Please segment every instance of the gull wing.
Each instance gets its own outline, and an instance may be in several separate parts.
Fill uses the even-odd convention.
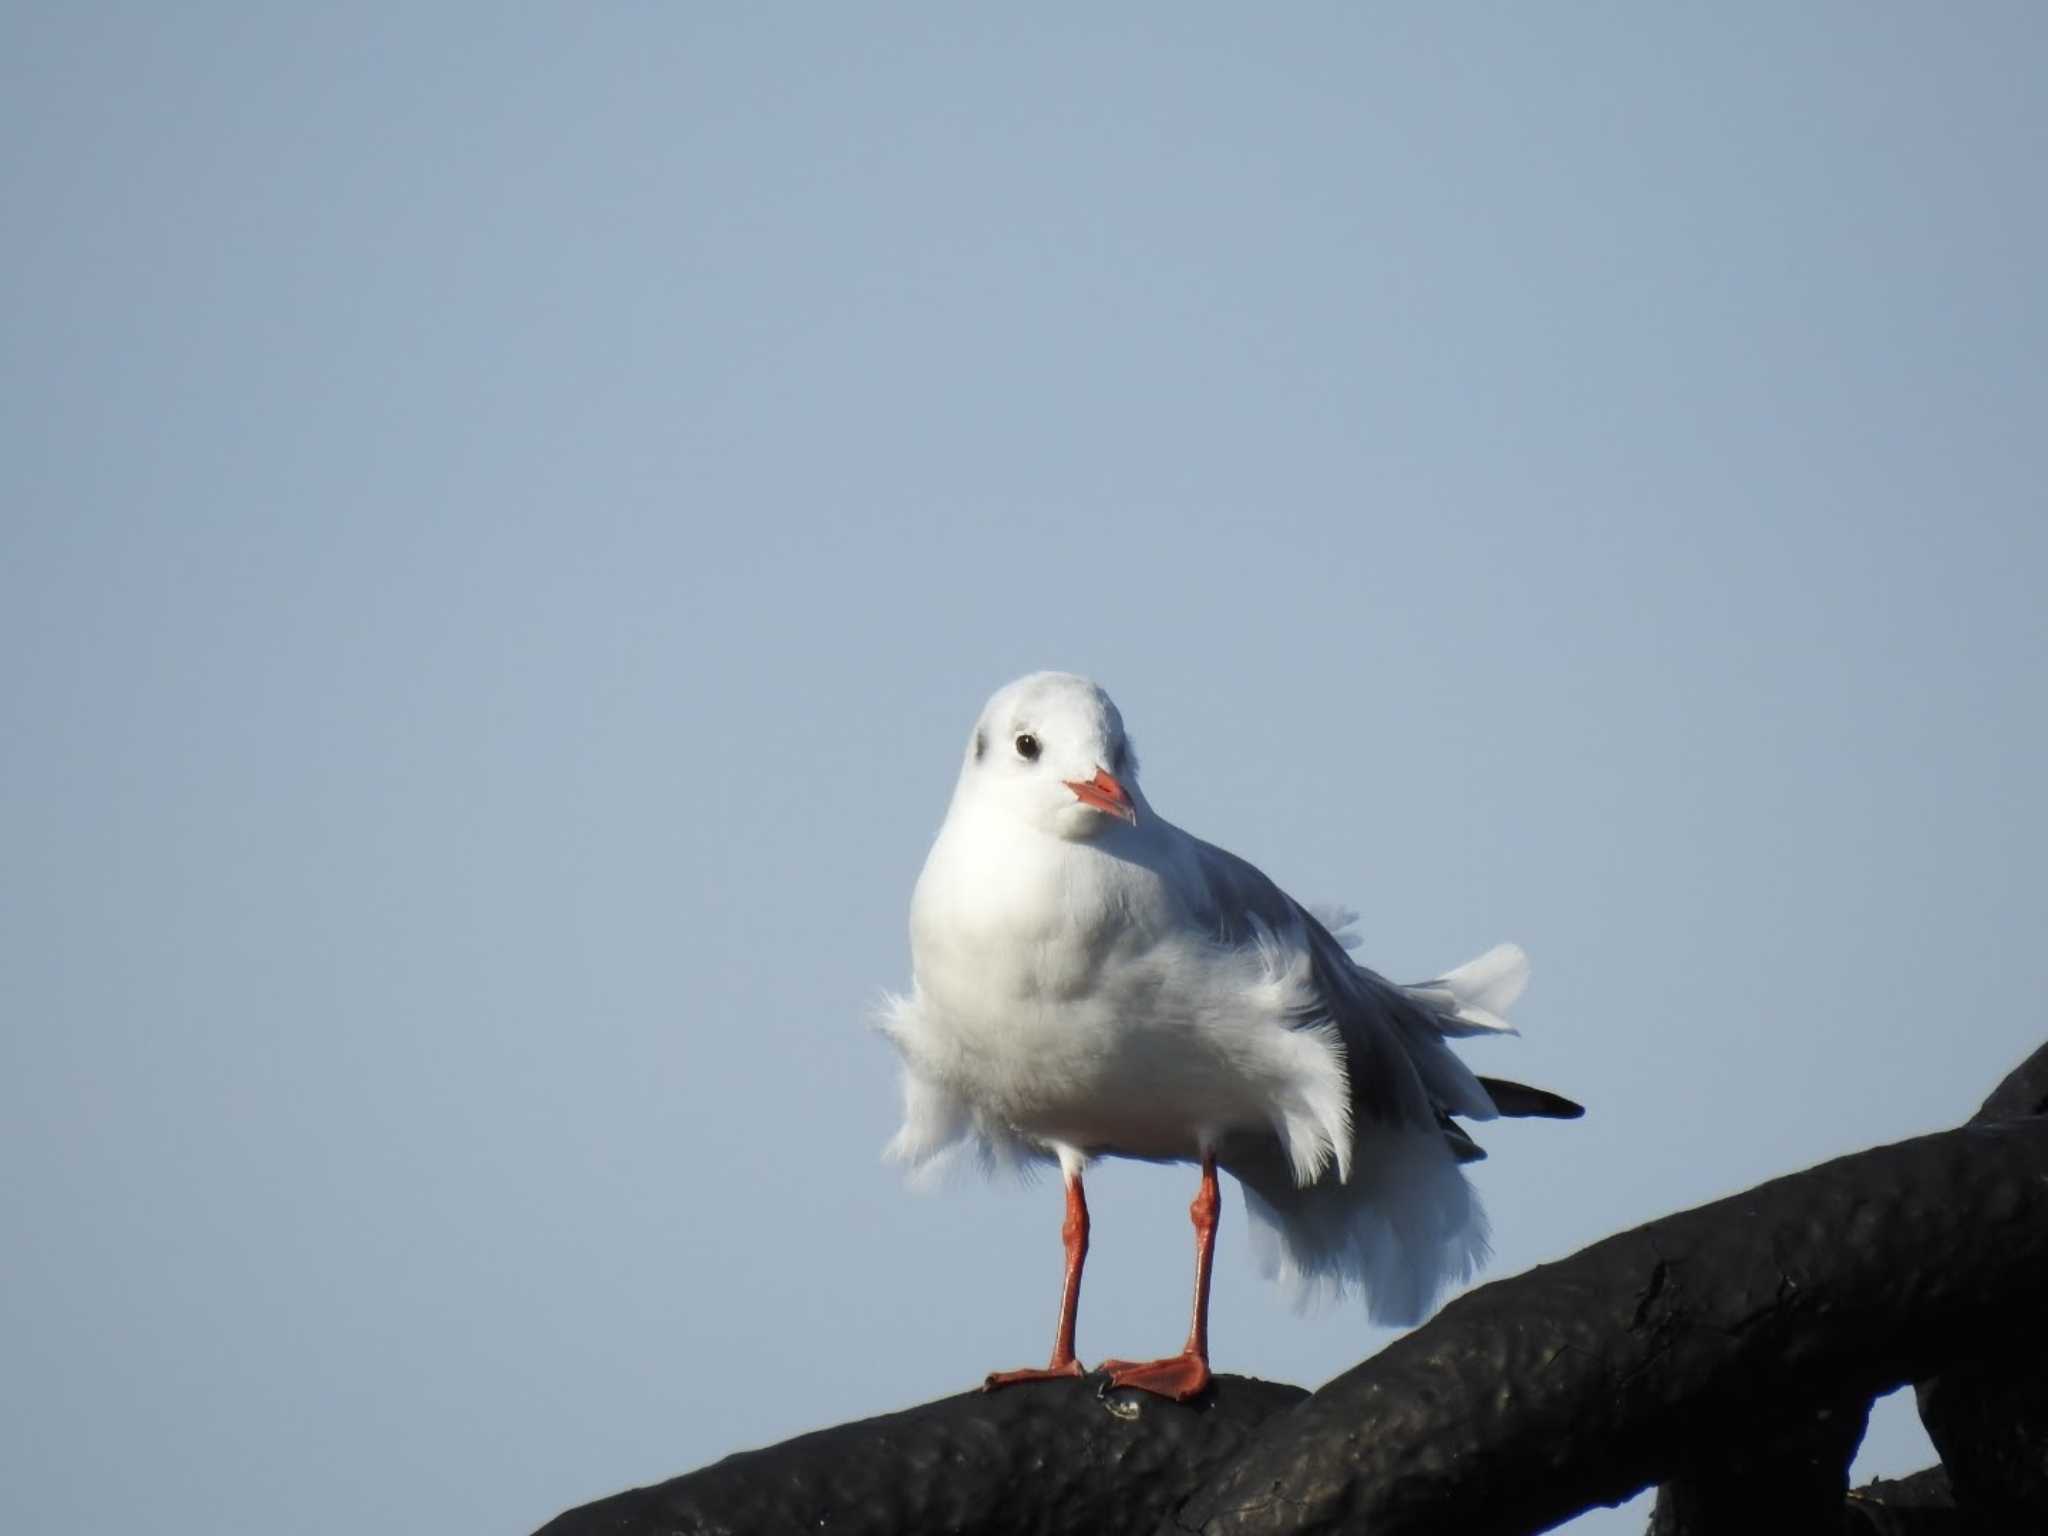
[[[1426,1001],[1355,961],[1328,928],[1249,861],[1189,836],[1196,914],[1226,946],[1274,944],[1307,952],[1314,1002],[1299,1014],[1299,1025],[1334,1024],[1344,1042],[1355,1123],[1368,1119],[1397,1129],[1439,1129],[1454,1114],[1476,1119],[1492,1119],[1497,1109],[1480,1082],[1444,1044],[1445,1023]],[[1454,1146],[1478,1150],[1458,1131]]]

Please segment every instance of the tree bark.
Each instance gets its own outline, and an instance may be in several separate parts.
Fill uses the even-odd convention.
[[[1457,1529],[1464,1536],[1515,1536],[1544,1529],[1592,1505],[1614,1503],[1684,1470],[1688,1447],[1724,1442],[1740,1427],[1764,1438],[1794,1433],[1821,1408],[1860,1396],[1865,1400],[2030,1329],[2048,1287],[2048,1120],[1964,1128],[1856,1154],[1605,1240],[1562,1262],[1480,1288],[1275,1421],[1164,1529],[1224,1533],[1368,1530],[1379,1536]]]
[[[1947,1472],[1958,1508],[1987,1529],[2048,1529],[2048,1332],[2037,1331],[2030,1340],[2023,1336],[2001,1341],[1996,1350],[1954,1363],[1915,1389],[1919,1412]],[[1974,1125],[2048,1113],[2048,1045],[2044,1045],[1998,1086],[1971,1120]],[[2048,1297],[2044,1297],[2044,1325],[2048,1325]]]
[[[929,1532],[1044,1533],[1048,1536],[1148,1530],[1192,1486],[1244,1447],[1259,1424],[1307,1396],[1301,1388],[1240,1377],[1217,1377],[1200,1405],[1181,1405],[1134,1392],[1104,1392],[1105,1378],[1090,1377],[970,1392],[886,1416],[835,1426],[761,1450],[735,1454],[697,1472],[572,1509],[544,1527],[539,1536],[672,1536],[676,1533],[830,1532],[835,1536],[895,1536]]]
[[[1774,1436],[1757,1436],[1742,1428],[1707,1445],[1684,1448],[1677,1471],[1660,1487],[1646,1536],[1718,1536],[1722,1533],[1781,1531],[1807,1536],[1834,1536],[1843,1531],[1850,1468],[1866,1427],[1871,1399],[1856,1396],[1824,1406]]]

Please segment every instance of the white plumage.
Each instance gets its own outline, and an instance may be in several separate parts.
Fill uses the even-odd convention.
[[[1146,802],[1120,714],[1101,688],[1072,674],[1036,673],[999,690],[976,721],[948,813],[920,876],[910,912],[914,987],[888,1002],[880,1025],[903,1057],[904,1121],[887,1152],[916,1172],[967,1146],[998,1162],[1057,1158],[1077,1199],[1081,1169],[1096,1156],[1214,1163],[1240,1179],[1264,1270],[1304,1295],[1359,1287],[1376,1322],[1412,1323],[1487,1256],[1486,1222],[1459,1163],[1481,1154],[1448,1117],[1576,1113],[1570,1102],[1508,1084],[1519,1103],[1501,1105],[1445,1044],[1447,1038],[1511,1031],[1503,1016],[1526,982],[1527,957],[1506,944],[1434,981],[1403,988],[1348,955],[1350,913],[1310,914],[1250,864],[1171,825]]]

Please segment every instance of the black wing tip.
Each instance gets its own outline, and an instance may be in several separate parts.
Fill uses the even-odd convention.
[[[1463,1166],[1487,1159],[1488,1153],[1474,1141],[1467,1132],[1440,1108],[1437,1117],[1440,1131],[1458,1163]]]
[[[1570,1120],[1581,1118],[1585,1113],[1584,1106],[1559,1094],[1508,1080],[1479,1076],[1478,1081],[1492,1099],[1501,1115],[1512,1118],[1544,1118]]]

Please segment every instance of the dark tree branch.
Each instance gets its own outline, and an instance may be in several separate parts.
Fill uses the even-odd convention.
[[[2021,1536],[2019,1529],[2009,1533],[1971,1528],[1955,1506],[1945,1470],[1938,1465],[1897,1480],[1875,1481],[1849,1492],[1843,1526],[1844,1536]]]
[[[1692,1536],[1756,1526],[1832,1531],[1868,1414],[1871,1399],[1858,1397],[1821,1409],[1805,1427],[1760,1437],[1739,1432],[1733,1440],[1688,1449],[1679,1470],[1661,1487],[1647,1536]],[[1944,1462],[1943,1497],[1953,1482],[1965,1491],[1941,1518],[1956,1523],[1955,1504],[1991,1523],[2012,1522],[2028,1506],[2048,1510],[2048,1352],[2003,1349],[1998,1360],[1952,1364],[1940,1378],[1916,1388],[1921,1415]],[[1968,1123],[1987,1124],[2039,1114],[2048,1106],[2048,1046],[2043,1046],[2003,1080]],[[1877,1507],[1866,1494],[1848,1514],[1875,1518]]]
[[[1369,1530],[1377,1536],[1456,1529],[1464,1536],[1514,1536],[1543,1529],[1591,1505],[1617,1502],[1682,1470],[1684,1447],[1725,1440],[1737,1425],[1768,1435],[1793,1432],[1820,1407],[1897,1387],[1990,1345],[2036,1314],[2048,1285],[2048,1120],[1955,1130],[1853,1155],[1605,1240],[1562,1262],[1480,1288],[1275,1421],[1184,1510],[1175,1528],[1216,1533]]]
[[[2048,1531],[2048,1352],[2037,1333],[2032,1341],[2018,1340],[2009,1348],[1953,1365],[1915,1390],[1921,1418],[1948,1473],[1958,1507],[1987,1530]]]
[[[1819,1408],[1775,1433],[1758,1436],[1743,1429],[1679,1451],[1678,1468],[1659,1489],[1647,1536],[1717,1536],[1721,1533],[1781,1530],[1805,1533],[1835,1533],[1842,1525],[1851,1465],[1866,1426],[1871,1399],[1858,1395]]]
[[[669,1482],[616,1495],[565,1513],[545,1527],[540,1536],[654,1536],[676,1533],[829,1531],[836,1536],[899,1536],[903,1533],[1096,1533],[1149,1530],[1195,1484],[1243,1448],[1260,1423],[1307,1396],[1300,1387],[1220,1376],[1200,1408],[1128,1392],[1103,1394],[1100,1377],[1013,1386],[991,1393],[971,1392],[882,1417],[836,1426],[759,1451],[741,1453]]]
[[[2003,1339],[1993,1352],[1957,1362],[1915,1388],[1919,1412],[1946,1470],[1959,1508],[1988,1529],[2023,1529],[2030,1518],[2036,1529],[2048,1530],[2048,1337],[2037,1331],[2032,1338]],[[2048,1112],[2048,1045],[2044,1045],[2003,1081],[1974,1116],[1971,1124],[1986,1124]]]
[[[2006,1077],[1993,1091],[1972,1118],[1969,1124],[1993,1124],[2008,1120],[2048,1114],[2048,1043],[2044,1043]]]
[[[1687,1448],[1678,1470],[1661,1487],[1646,1536],[1693,1536],[1757,1526],[1832,1531],[1872,1401],[1861,1397],[1820,1409],[1808,1424],[1757,1436],[1738,1430],[1733,1438]],[[1916,1387],[1921,1417],[1944,1461],[1943,1497],[1953,1481],[1966,1491],[1941,1518],[1956,1522],[1955,1503],[1989,1522],[2011,1522],[2029,1504],[2048,1509],[2048,1353],[2002,1349],[1997,1360],[1954,1363],[1939,1378]],[[2037,1114],[2048,1107],[2048,1046],[2043,1047],[2000,1083],[1969,1123],[1985,1124]],[[1874,1506],[1867,1496],[1849,1514],[1869,1514]]]

